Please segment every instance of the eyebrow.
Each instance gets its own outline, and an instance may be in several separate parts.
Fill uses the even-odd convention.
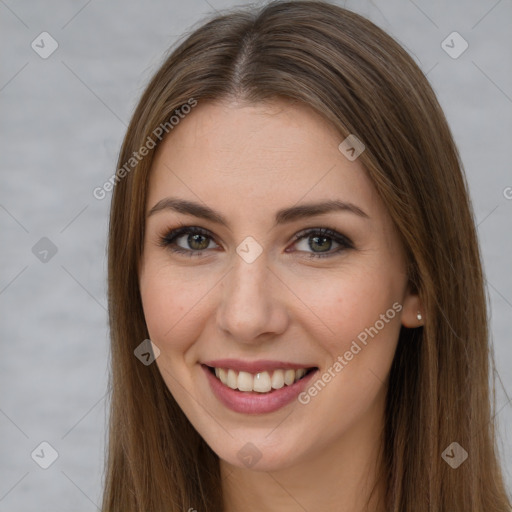
[[[338,200],[329,200],[324,202],[311,203],[285,208],[276,212],[274,226],[293,222],[302,219],[333,212],[348,212],[369,220],[369,216],[359,207],[351,203]],[[229,223],[223,215],[207,206],[187,200],[175,198],[166,197],[155,204],[148,213],[148,217],[160,211],[169,210],[198,217],[229,228]]]

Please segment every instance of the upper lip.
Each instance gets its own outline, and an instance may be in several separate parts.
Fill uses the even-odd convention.
[[[315,365],[298,363],[300,364],[280,361],[266,360],[247,361],[236,359],[221,359],[217,360],[212,360],[203,362],[204,365],[215,368],[232,369],[238,371],[243,371],[254,374],[259,372],[276,370],[279,369],[293,369],[295,370],[305,368],[303,369],[315,368]]]

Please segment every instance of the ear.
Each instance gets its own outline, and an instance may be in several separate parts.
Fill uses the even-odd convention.
[[[404,327],[413,328],[421,327],[424,323],[424,311],[422,302],[418,294],[411,291],[410,286],[408,286],[403,301],[403,307],[401,317],[401,322]]]

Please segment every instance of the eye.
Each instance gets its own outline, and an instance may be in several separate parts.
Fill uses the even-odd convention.
[[[293,244],[297,246],[303,245],[302,251],[309,248],[314,251],[308,255],[311,258],[323,258],[332,256],[345,250],[354,248],[352,241],[344,235],[327,228],[315,228],[300,232],[295,235],[295,239],[299,241],[304,239],[304,241],[299,243]],[[331,250],[333,243],[340,245],[336,250],[332,251]]]
[[[162,237],[160,238],[159,245],[169,249],[173,252],[187,255],[188,256],[200,256],[203,250],[205,250],[209,248],[210,241],[214,240],[207,230],[193,226],[190,227],[183,227],[172,230]],[[185,247],[177,243],[180,239],[184,239],[182,243]],[[185,246],[189,245],[190,249]]]
[[[304,245],[298,252],[306,252],[309,247],[313,252],[309,253],[309,258],[320,258],[329,257],[348,249],[353,249],[354,246],[350,239],[340,233],[327,228],[314,228],[297,233],[294,237],[296,241],[295,246]],[[190,257],[195,256],[201,256],[203,251],[211,248],[209,243],[213,242],[218,247],[209,231],[198,227],[193,226],[185,227],[185,226],[170,231],[159,239],[159,245],[168,249],[173,252],[183,254]],[[333,243],[339,246],[336,250],[331,251]],[[295,252],[287,249],[287,252]],[[303,240],[303,242],[296,243]]]

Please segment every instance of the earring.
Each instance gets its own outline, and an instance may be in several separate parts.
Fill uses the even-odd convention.
[[[420,312],[418,310],[417,316],[417,320],[420,321],[422,320],[422,316]]]

